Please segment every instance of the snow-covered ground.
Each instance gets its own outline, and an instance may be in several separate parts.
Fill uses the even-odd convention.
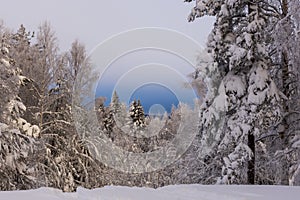
[[[125,200],[296,200],[300,199],[300,187],[270,186],[214,186],[192,185],[178,185],[176,186],[168,186],[156,189],[144,188],[133,188],[117,186],[109,186],[102,188],[91,190],[82,188],[78,188],[76,193],[64,193],[59,190],[50,188],[40,188],[40,189],[24,191],[0,192],[0,200],[33,200],[37,199],[50,200]]]

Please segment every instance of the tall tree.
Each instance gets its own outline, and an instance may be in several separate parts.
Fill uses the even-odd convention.
[[[119,97],[116,91],[114,91],[111,102],[111,105],[110,105],[112,108],[114,112],[115,113],[121,112],[120,111],[121,107],[121,103],[120,102]]]
[[[21,70],[20,73],[22,76],[27,77],[24,81],[25,84],[22,84],[20,88],[19,95],[23,102],[26,107],[26,110],[23,115],[26,120],[31,123],[36,124],[38,123],[36,118],[36,114],[38,110],[37,106],[39,102],[39,92],[37,83],[31,78],[36,78],[35,75],[34,69],[37,63],[35,63],[36,58],[36,54],[35,47],[32,43],[32,38],[34,37],[34,33],[30,33],[22,24],[15,34],[13,34],[10,41],[11,49],[11,56],[14,58],[16,67],[17,67]]]
[[[47,21],[41,25],[39,27],[36,40],[36,44],[32,45],[31,50],[31,61],[28,67],[24,62],[23,73],[36,84],[32,84],[32,90],[34,91],[34,95],[30,97],[32,102],[38,102],[38,104],[30,106],[32,112],[36,117],[37,122],[41,128],[42,133],[46,131],[49,127],[49,121],[47,121],[47,117],[49,114],[49,108],[52,103],[53,99],[49,97],[49,91],[55,83],[54,77],[57,67],[58,48],[57,44],[57,40],[54,32],[51,28],[51,26]]]
[[[269,29],[271,33],[270,35],[273,41],[270,45],[270,48],[272,52],[272,58],[277,67],[274,71],[275,73],[274,77],[285,97],[282,104],[284,114],[280,124],[278,132],[280,136],[278,139],[279,147],[278,152],[276,152],[280,167],[277,169],[277,173],[280,174],[280,178],[279,183],[284,184],[295,184],[295,182],[288,179],[295,176],[294,175],[300,165],[300,163],[295,160],[299,160],[299,147],[293,144],[298,143],[300,135],[298,123],[300,119],[299,90],[299,71],[300,55],[299,57],[300,49],[298,44],[299,42],[299,22],[300,18],[299,13],[295,10],[299,9],[300,5],[299,1],[293,1],[281,0],[273,3],[278,8],[277,15],[275,15],[273,22],[273,26]]]
[[[0,90],[2,97],[0,104],[0,152],[0,176],[1,180],[0,187],[1,190],[30,189],[35,187],[35,180],[33,176],[35,171],[34,165],[32,162],[33,149],[35,144],[33,137],[39,137],[39,129],[37,126],[33,126],[21,117],[26,108],[18,95],[21,85],[25,84],[27,78],[21,75],[21,70],[17,66],[13,58],[10,53],[11,47],[10,43],[13,36],[13,34],[5,30],[4,27],[0,27],[0,86]]]
[[[138,101],[134,100],[131,104],[130,107],[130,117],[131,117],[133,121],[133,125],[136,127],[144,127],[145,125],[145,116],[143,108],[139,99]]]
[[[73,119],[72,100],[73,87],[80,70],[88,70],[89,68],[84,45],[76,41],[72,45],[70,51],[57,58],[55,72],[53,75],[53,80],[52,86],[48,93],[48,98],[50,99],[47,110],[48,112],[46,129],[44,133],[45,146],[47,147],[47,155],[41,158],[42,162],[46,164],[40,166],[41,171],[46,173],[40,176],[44,183],[48,186],[61,188],[65,191],[74,191],[79,185],[84,186],[89,188],[98,184],[101,184],[101,181],[97,182],[96,176],[99,176],[99,165],[94,161],[85,145],[85,138],[81,138],[75,127],[75,123]],[[89,176],[93,174],[94,176]]]
[[[270,7],[267,1],[231,1],[227,0],[217,1],[206,0],[197,2],[189,18],[191,21],[198,17],[209,15],[216,17],[216,21],[208,42],[208,50],[212,55],[215,68],[213,67],[208,71],[217,70],[219,75],[213,79],[219,83],[216,88],[207,88],[215,92],[210,92],[202,108],[201,130],[203,135],[203,140],[204,146],[214,138],[215,148],[206,156],[215,157],[211,164],[213,172],[220,176],[219,183],[246,183],[253,184],[255,175],[254,167],[255,149],[255,139],[260,137],[268,132],[274,121],[279,121],[281,115],[281,111],[279,106],[280,97],[274,82],[269,74],[269,70],[272,66],[270,58],[265,46],[264,27],[268,25],[268,20],[267,12]],[[218,166],[220,162],[223,166]]]

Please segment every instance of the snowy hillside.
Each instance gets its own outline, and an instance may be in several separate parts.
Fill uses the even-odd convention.
[[[144,188],[133,188],[117,186],[105,186],[107,187],[92,190],[88,190],[83,188],[78,188],[76,193],[63,193],[57,189],[47,188],[41,188],[36,190],[5,192],[0,192],[0,199],[19,200],[19,199],[26,200],[42,199],[45,200],[72,200],[70,199],[86,200],[162,200],[235,200],[295,200],[299,198],[300,194],[300,187],[269,186],[214,186],[192,185],[180,185],[176,186],[168,186],[156,189]]]

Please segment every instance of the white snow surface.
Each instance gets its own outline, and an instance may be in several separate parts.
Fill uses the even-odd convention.
[[[4,191],[0,192],[0,200],[33,200],[37,199],[50,200],[295,200],[299,199],[300,193],[300,187],[292,186],[261,186],[229,185],[231,186],[221,185],[177,185],[175,186],[168,186],[156,189],[118,186],[108,186],[101,188],[90,190],[79,187],[76,193],[64,193],[57,189],[49,188],[40,188],[35,190],[19,191]]]

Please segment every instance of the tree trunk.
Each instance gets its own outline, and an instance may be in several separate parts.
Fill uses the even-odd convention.
[[[249,133],[248,136],[248,147],[251,149],[252,153],[250,160],[248,162],[247,177],[248,181],[247,179],[248,184],[255,184],[255,150],[255,137],[253,133]],[[251,2],[249,2],[248,7],[248,14],[250,15],[255,10],[251,9]]]
[[[288,102],[290,98],[289,97],[289,67],[288,54],[284,49],[281,54],[281,58],[282,76],[283,93],[286,95],[287,99],[283,101],[283,109],[284,113],[289,113],[290,109],[289,108]],[[280,182],[281,185],[288,185],[289,183],[289,170],[290,166],[286,156],[285,154],[282,159],[281,166],[282,170]],[[284,118],[282,124],[284,128],[284,131],[280,134],[281,142],[281,150],[285,150],[288,145],[288,132],[290,128],[289,123],[287,118]],[[288,4],[287,0],[282,0],[282,12],[284,18],[288,15]]]
[[[248,170],[247,172],[248,184],[255,184],[255,136],[253,134],[249,133],[248,138],[248,145],[251,150],[254,153],[251,155],[251,159],[248,162]]]

